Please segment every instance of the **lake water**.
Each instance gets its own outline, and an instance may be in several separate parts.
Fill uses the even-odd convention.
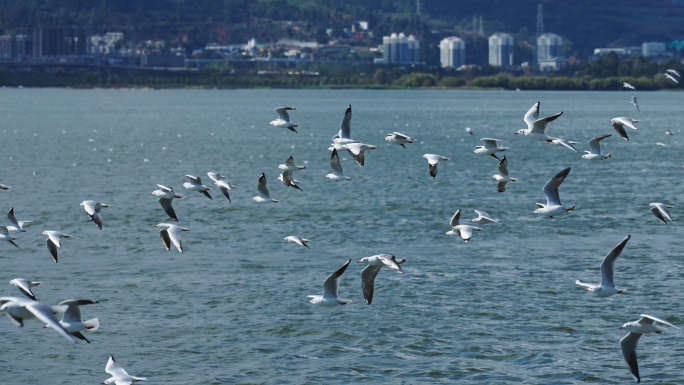
[[[34,292],[39,300],[53,304],[76,297],[101,301],[82,308],[83,318],[99,317],[100,329],[85,335],[93,342],[73,345],[35,319],[18,328],[1,318],[0,384],[82,384],[103,382],[109,353],[131,374],[148,378],[150,384],[245,384],[450,383],[625,384],[633,381],[620,353],[621,325],[647,313],[684,327],[683,299],[682,164],[684,92],[379,91],[341,90],[112,90],[0,89],[1,182],[13,188],[0,193],[0,211],[14,207],[18,220],[35,220],[16,241],[21,248],[0,244],[0,269],[4,282],[16,277],[44,281]],[[682,380],[684,351],[681,330],[642,338],[638,352],[643,383],[673,383]],[[564,115],[549,125],[549,134],[577,141],[581,152],[591,137],[612,133],[601,145],[613,158],[593,163],[566,149],[512,134],[525,126],[522,115],[539,100],[543,117],[564,110]],[[353,106],[352,137],[380,147],[366,154],[366,166],[358,167],[347,153],[340,156],[349,182],[330,182],[328,146],[349,103]],[[173,202],[181,226],[191,229],[182,234],[185,253],[164,250],[155,223],[171,222],[151,194],[159,182],[186,196]],[[598,281],[602,257],[628,234],[633,235],[616,264],[616,281],[627,293],[600,299],[574,284],[575,279]],[[403,276],[384,267],[378,275],[373,305],[365,305],[360,285],[361,257],[387,252],[406,259]],[[553,219],[532,215],[547,180],[567,166],[573,167],[559,192],[564,203],[578,208]],[[471,152],[484,136],[504,139],[511,176],[519,178],[504,194],[496,191],[497,160]],[[353,303],[328,309],[307,304],[307,294],[322,294],[322,280],[349,259],[353,261],[341,279],[340,296]],[[208,185],[207,171],[221,172],[236,186],[230,203],[213,188],[213,200],[182,187],[186,174],[199,174]],[[461,209],[463,222],[475,217],[474,209],[484,210],[505,224],[482,226],[469,243],[445,234],[455,209]],[[277,180],[278,165],[291,155],[307,169],[295,174],[303,191],[287,188]],[[277,106],[295,106],[290,118],[300,124],[299,134],[269,126]],[[643,120],[628,142],[617,136],[609,121],[620,115]],[[112,205],[102,211],[105,226],[100,232],[78,204],[88,198]],[[56,265],[46,249],[43,230],[57,230],[73,236],[63,240]],[[648,211],[650,202],[672,203],[675,222],[664,226]],[[272,195],[280,204],[253,204],[260,173],[266,173]],[[391,131],[405,132],[418,140],[405,149],[382,140]],[[448,156],[435,179],[429,178],[425,152]],[[311,239],[310,250],[282,240],[290,234]],[[1,295],[22,296],[14,287],[6,284]],[[638,95],[641,114],[628,104],[633,94]]]

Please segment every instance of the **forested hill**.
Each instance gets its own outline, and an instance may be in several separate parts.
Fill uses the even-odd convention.
[[[610,1],[580,0],[420,0],[420,14],[416,13],[418,0],[122,0],[0,0],[0,33],[18,33],[39,25],[82,25],[92,28],[93,32],[122,31],[130,38],[139,40],[158,39],[181,42],[192,47],[200,47],[210,42],[227,43],[242,43],[253,36],[263,43],[282,37],[327,40],[326,29],[333,28],[333,37],[356,21],[367,20],[373,33],[372,42],[379,44],[382,36],[392,32],[412,33],[424,41],[434,41],[448,35],[471,32],[473,28],[473,15],[482,15],[485,35],[497,32],[514,33],[517,39],[526,40],[535,35],[537,21],[537,4],[543,4],[544,31],[560,34],[571,44],[571,53],[586,56],[593,48],[622,45],[638,45],[646,41],[665,41],[684,40],[684,0],[632,0]],[[284,28],[282,21],[300,22]]]

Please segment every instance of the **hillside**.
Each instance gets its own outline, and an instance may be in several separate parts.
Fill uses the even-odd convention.
[[[433,62],[436,46],[441,38],[455,34],[472,35],[473,15],[482,15],[485,36],[497,31],[513,33],[518,41],[532,40],[536,30],[537,4],[544,4],[544,31],[557,33],[567,40],[567,55],[587,56],[596,47],[623,45],[638,45],[645,41],[665,41],[684,40],[684,0],[654,0],[646,2],[638,0],[608,1],[576,0],[571,2],[555,0],[420,0],[420,16],[416,12],[416,0],[348,0],[344,2],[332,0],[130,0],[113,1],[98,0],[0,0],[0,33],[18,33],[39,25],[81,25],[89,27],[95,33],[122,30],[130,40],[163,39],[191,49],[201,47],[208,43],[243,43],[252,36],[262,43],[286,37],[326,41],[343,35],[343,29],[360,20],[368,21],[373,34],[365,43],[380,44],[382,36],[394,32],[412,33],[420,38],[426,62]],[[487,53],[470,51],[470,55],[480,56]],[[333,30],[332,37],[325,32],[329,27]],[[483,38],[469,35],[469,39]],[[531,55],[523,51],[521,55]]]

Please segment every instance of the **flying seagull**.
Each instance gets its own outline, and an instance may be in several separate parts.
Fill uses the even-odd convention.
[[[474,211],[478,216],[477,218],[471,219],[471,221],[469,222],[476,223],[483,223],[481,224],[495,223],[504,224],[498,220],[493,218],[487,213],[483,211],[479,210],[474,210]]]
[[[280,201],[272,198],[271,198],[269,190],[267,185],[267,181],[264,173],[262,173],[259,179],[257,188],[260,196],[253,197],[252,200],[258,203],[268,203],[272,202],[275,203]]]
[[[410,143],[414,143],[415,141],[414,139],[402,133],[397,132],[394,132],[387,134],[385,138],[383,139],[391,143],[397,144],[405,148],[405,144]]]
[[[288,236],[283,239],[289,241],[287,242],[292,242],[300,245],[310,249],[310,247],[306,244],[311,241],[310,240],[302,238],[298,236]]]
[[[640,383],[640,378],[638,366],[636,350],[639,340],[643,334],[650,333],[654,333],[659,334],[665,332],[667,329],[654,323],[657,322],[677,328],[673,324],[653,316],[641,314],[641,318],[637,321],[625,323],[620,329],[626,329],[630,332],[620,340],[620,344],[623,357],[629,368],[631,373],[637,382]]]
[[[39,285],[43,282],[37,281],[29,281],[25,279],[21,278],[15,278],[8,282],[13,285],[14,285],[25,295],[29,298],[35,301],[37,300],[31,289],[31,288]]]
[[[507,147],[499,147],[499,139],[485,138],[479,139],[484,142],[484,146],[477,146],[473,153],[477,154],[488,155],[498,160],[500,160],[495,153],[498,152],[502,152],[508,149]]]
[[[461,212],[459,208],[452,217],[450,223],[452,230],[445,233],[450,235],[459,234],[465,243],[469,242],[472,235],[473,231],[481,231],[482,229],[478,227],[468,225],[464,225],[460,224],[460,216]]]
[[[274,120],[268,124],[277,127],[281,127],[286,128],[293,132],[298,133],[296,129],[298,125],[292,123],[289,116],[288,111],[295,110],[295,108],[289,107],[280,107],[275,109],[275,111],[279,116],[279,118]]]
[[[435,178],[437,174],[440,161],[444,160],[445,161],[449,160],[449,158],[440,155],[434,154],[424,154],[422,157],[426,159],[428,161],[429,173],[432,178]]]
[[[236,187],[226,180],[224,176],[218,173],[212,172],[208,172],[207,174],[210,178],[220,190],[225,197],[232,203],[229,193],[229,191]]]
[[[59,322],[54,315],[59,312],[65,312],[66,306],[52,306],[41,302],[19,297],[0,297],[0,311],[4,313],[16,326],[21,327],[24,325],[24,320],[36,318],[49,325],[60,334],[75,344],[77,341]]]
[[[679,81],[674,77],[670,74],[668,73],[664,73],[664,76],[668,79],[677,84],[679,84]]]
[[[79,204],[79,205],[84,207],[85,210],[89,216],[92,221],[97,225],[100,230],[102,230],[103,221],[100,215],[101,208],[105,208],[110,207],[110,205],[98,202],[91,200],[86,200]]]
[[[625,128],[626,127],[637,130],[637,127],[633,124],[639,122],[639,120],[635,120],[624,117],[618,117],[611,119],[611,123],[620,136],[626,140],[630,140],[629,139],[626,133]]]
[[[158,201],[165,212],[171,218],[176,221],[178,221],[176,214],[171,204],[174,198],[183,198],[183,195],[174,192],[173,188],[158,184],[159,190],[154,190],[149,194],[159,197]]]
[[[13,231],[25,232],[27,231],[23,228],[24,224],[32,223],[35,222],[31,220],[23,221],[18,221],[15,216],[13,207],[11,207],[7,214],[7,218],[10,223],[10,225],[5,227],[7,227],[8,231],[12,232]]]
[[[0,241],[4,240],[5,241],[10,243],[16,247],[19,248],[19,246],[13,241],[19,239],[9,234],[8,228],[4,226],[0,226]]]
[[[546,129],[549,123],[555,120],[564,113],[560,112],[554,115],[540,119],[539,114],[540,102],[536,102],[532,107],[524,116],[524,120],[529,128],[516,131],[516,134],[538,141],[544,141],[550,143],[556,138],[551,137],[546,134]]]
[[[650,203],[651,211],[657,218],[665,224],[667,224],[667,220],[674,221],[669,211],[670,208],[673,208],[673,206],[664,204],[664,203],[657,202],[655,203]]]
[[[112,377],[104,381],[103,380],[103,384],[110,384],[114,383],[116,385],[130,385],[134,382],[148,380],[143,377],[138,377],[129,375],[117,362],[111,354],[105,368],[106,373],[109,373]]]
[[[330,164],[333,172],[327,174],[326,177],[334,181],[351,180],[351,178],[344,175],[337,150],[337,149],[333,148],[331,154],[330,160]]]
[[[189,231],[189,229],[179,226],[173,224],[165,223],[159,223],[153,227],[160,227],[162,228],[159,233],[163,244],[167,251],[169,251],[172,243],[178,250],[181,254],[183,251],[182,243],[180,237],[181,232],[185,231]]]
[[[606,254],[600,266],[601,274],[601,281],[597,284],[592,284],[584,282],[580,280],[575,281],[576,284],[584,287],[586,291],[592,292],[599,297],[606,297],[623,293],[624,289],[616,289],[614,282],[614,270],[615,262],[621,253],[631,236],[627,235],[622,241]]]
[[[635,90],[636,90],[636,87],[635,87],[629,83],[625,82],[623,82],[623,87],[628,89]]]
[[[585,153],[582,157],[583,159],[592,160],[601,160],[606,159],[611,157],[611,154],[604,154],[601,152],[600,143],[601,140],[606,138],[612,136],[612,134],[605,135],[592,138],[588,143],[590,147],[590,151],[585,151]]]
[[[359,166],[364,166],[365,162],[365,150],[372,150],[377,148],[377,146],[358,142],[354,142],[352,143],[348,143],[341,145],[341,148],[347,150]]]
[[[640,109],[637,103],[637,98],[636,96],[632,96],[632,99],[630,103],[640,112]]]
[[[403,274],[404,273],[400,265],[405,262],[405,259],[397,260],[394,255],[386,254],[380,254],[360,259],[357,263],[368,263],[368,265],[362,270],[361,277],[362,288],[365,300],[369,306],[372,303],[374,291],[374,282],[380,270],[384,265],[391,269]]]
[[[565,208],[562,204],[560,199],[558,190],[560,186],[569,173],[571,168],[570,166],[557,174],[547,182],[542,190],[546,196],[547,200],[547,204],[536,203],[538,208],[532,214],[540,214],[548,216],[552,218],[554,215],[558,215],[568,211],[572,211],[576,208],[573,204],[570,208]]]
[[[214,200],[211,196],[208,191],[212,189],[204,185],[203,185],[200,177],[195,175],[184,175],[191,181],[183,183],[183,187],[187,189],[192,191],[196,191],[204,195],[208,198]]]
[[[95,318],[88,320],[82,320],[80,306],[100,303],[97,301],[82,299],[78,300],[73,299],[58,303],[58,307],[66,307],[61,320],[59,323],[68,332],[73,336],[89,343],[91,342],[80,332],[84,330],[93,331],[99,329],[99,320]],[[49,323],[43,327],[55,327]]]
[[[53,259],[56,264],[58,261],[58,255],[57,248],[61,247],[60,238],[69,238],[72,236],[56,231],[47,230],[42,232],[43,235],[47,235],[48,237],[46,240],[47,249],[48,249]]]
[[[344,305],[353,301],[349,300],[344,300],[339,298],[338,295],[339,283],[341,275],[345,272],[351,261],[350,258],[345,264],[327,277],[323,283],[324,293],[323,295],[308,295],[308,297],[312,299],[308,301],[309,303],[324,306]]]
[[[499,163],[498,172],[500,173],[492,176],[497,182],[497,191],[502,193],[506,190],[508,182],[513,182],[517,181],[517,178],[513,178],[509,176],[508,163],[506,156],[503,156]]]

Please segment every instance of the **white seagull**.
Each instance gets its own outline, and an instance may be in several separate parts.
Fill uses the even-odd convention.
[[[600,144],[599,142],[603,139],[612,136],[612,134],[605,135],[592,138],[588,143],[590,147],[590,151],[585,151],[585,154],[581,156],[583,159],[592,160],[601,160],[606,159],[611,157],[611,154],[603,154],[601,151]]]
[[[287,242],[292,242],[300,245],[310,249],[310,247],[306,244],[311,241],[310,240],[302,238],[298,236],[288,236],[283,239],[289,241]]]
[[[601,274],[601,281],[597,284],[592,284],[577,280],[574,282],[578,285],[585,287],[585,291],[591,291],[599,297],[606,297],[623,293],[624,289],[616,289],[614,281],[614,272],[615,262],[621,253],[631,236],[627,235],[622,241],[606,254],[600,266]]]
[[[476,146],[476,148],[473,152],[476,154],[488,155],[498,160],[501,160],[494,154],[497,152],[502,152],[508,149],[507,147],[499,147],[499,139],[485,138],[479,139],[484,142],[484,146]]]
[[[568,140],[561,138],[556,138],[550,141],[550,143],[556,145],[561,145],[567,148],[576,152],[580,152],[573,146],[578,143],[575,141]]]
[[[36,318],[46,323],[71,342],[76,343],[77,341],[59,322],[53,314],[67,310],[65,306],[53,306],[40,302],[24,298],[16,297],[0,297],[0,312],[2,312],[17,326],[22,327],[24,324],[24,320]]]
[[[282,173],[278,175],[278,179],[287,187],[292,187],[298,190],[303,191],[298,185],[299,181],[294,179],[293,177],[294,171],[283,171]]]
[[[576,208],[573,204],[570,208],[565,208],[562,204],[559,195],[558,189],[571,170],[571,166],[561,171],[547,182],[542,190],[546,196],[547,200],[546,205],[540,203],[536,203],[538,208],[532,214],[540,214],[548,216],[552,218],[554,215],[558,215],[568,211],[572,211]]]
[[[497,191],[502,193],[506,190],[508,182],[514,182],[518,180],[517,178],[513,178],[509,176],[509,171],[508,169],[506,156],[502,156],[504,157],[500,160],[498,170],[499,174],[491,176],[497,181]]]
[[[669,211],[670,208],[673,208],[673,206],[664,204],[664,203],[655,202],[649,204],[651,212],[660,220],[665,224],[667,224],[667,220],[674,221]]]
[[[532,107],[524,116],[524,120],[529,128],[516,131],[516,134],[538,141],[544,141],[550,143],[554,138],[547,135],[545,131],[549,123],[561,116],[563,112],[560,112],[554,115],[540,119],[539,114],[540,102],[536,102]]]
[[[185,231],[189,231],[189,229],[173,224],[165,223],[159,223],[153,227],[162,227],[159,233],[163,244],[167,251],[170,250],[171,242],[182,254],[183,250],[182,243],[180,237],[181,232]]]
[[[325,176],[332,180],[336,181],[351,180],[351,178],[344,175],[337,150],[337,149],[333,148],[331,153],[330,162],[331,167],[333,171]]]
[[[358,142],[351,143],[346,143],[339,146],[343,149],[349,150],[348,151],[359,166],[364,166],[365,160],[365,150],[372,150],[377,148],[377,146]]]
[[[212,189],[204,185],[203,185],[200,177],[195,175],[184,175],[191,181],[183,183],[183,187],[189,190],[193,191],[197,191],[204,195],[208,198],[214,200],[211,196],[208,191]]]
[[[8,228],[4,226],[0,226],[0,241],[4,240],[5,241],[10,243],[16,247],[19,248],[19,246],[13,241],[19,239],[9,234]]]
[[[339,133],[332,138],[332,147],[328,149],[331,150],[334,148],[340,150],[342,145],[351,143],[355,143],[359,141],[351,139],[351,126],[350,126],[352,115],[352,109],[350,104],[344,113],[343,119],[341,123]]]
[[[495,223],[504,224],[498,220],[493,218],[487,213],[483,211],[479,210],[474,210],[475,213],[478,214],[478,217],[470,220],[470,222],[486,224],[491,223]]]
[[[111,354],[105,368],[106,373],[109,373],[112,377],[102,382],[104,384],[126,385],[130,385],[134,382],[148,380],[143,377],[137,377],[129,375],[116,361]]]
[[[99,329],[99,320],[95,318],[88,320],[82,320],[80,306],[100,303],[97,301],[82,299],[78,300],[72,299],[59,303],[58,307],[65,307],[61,321],[59,321],[60,325],[73,336],[89,343],[91,342],[80,332],[84,330],[93,331]],[[43,328],[55,327],[49,323]]]
[[[25,279],[21,278],[16,278],[9,281],[9,284],[15,285],[21,292],[29,298],[35,301],[37,300],[31,289],[31,288],[39,285],[43,282],[39,281],[29,281]]]
[[[629,139],[626,133],[625,128],[626,127],[637,130],[637,127],[633,124],[639,122],[639,120],[635,120],[624,117],[618,117],[611,119],[611,123],[620,136],[626,140],[630,140]]]
[[[47,230],[42,232],[43,235],[47,235],[48,237],[46,240],[47,249],[48,249],[53,259],[56,264],[58,261],[58,255],[57,248],[61,247],[60,238],[69,238],[72,236],[56,231]]]
[[[212,172],[208,172],[207,174],[210,178],[220,190],[225,197],[232,203],[229,193],[229,191],[236,187],[226,180],[224,176],[218,173]]]
[[[283,127],[288,129],[296,133],[297,133],[297,129],[298,125],[291,123],[289,115],[287,111],[291,110],[295,110],[295,108],[289,107],[280,107],[275,109],[275,112],[279,114],[279,118],[274,120],[268,124],[277,127]]]
[[[374,289],[374,282],[380,270],[384,265],[391,269],[403,274],[404,273],[400,265],[405,262],[405,259],[397,260],[394,255],[386,254],[380,254],[360,259],[357,263],[368,263],[368,265],[362,270],[361,277],[362,288],[365,299],[368,305],[371,305],[373,299]]]
[[[284,171],[296,171],[303,170],[307,167],[296,165],[292,155],[284,162],[284,163],[279,165],[278,168]]]
[[[632,99],[630,103],[640,112],[640,109],[637,103],[637,98],[636,96],[632,96]]]
[[[459,208],[452,217],[450,223],[452,229],[445,234],[451,235],[458,234],[466,243],[470,241],[473,231],[481,231],[482,229],[478,227],[467,225],[460,225],[460,214],[461,212]]]
[[[97,225],[100,230],[102,230],[103,221],[100,215],[101,208],[105,208],[110,207],[110,205],[98,202],[91,200],[86,200],[79,204],[79,206],[83,206],[92,221]]]
[[[674,77],[668,73],[664,73],[664,76],[668,79],[677,84],[679,84],[679,81]]]
[[[9,232],[16,231],[24,232],[27,231],[23,228],[24,224],[32,223],[35,222],[31,220],[23,221],[18,221],[15,217],[13,207],[11,207],[7,214],[7,218],[11,225],[7,226],[6,226]]]
[[[469,135],[474,135],[474,130],[472,128],[468,127],[465,128],[466,133],[471,134]]]
[[[410,143],[414,143],[415,141],[414,139],[402,133],[397,132],[394,132],[387,134],[385,138],[383,139],[391,143],[397,144],[405,148],[405,144]]]
[[[160,190],[154,190],[149,194],[159,197],[158,201],[165,212],[171,218],[176,221],[178,221],[176,214],[171,204],[174,198],[183,198],[183,195],[174,192],[173,188],[169,187],[159,184],[157,184]]]
[[[654,333],[659,334],[664,332],[668,329],[654,324],[657,322],[677,328],[673,324],[653,316],[641,314],[641,318],[637,321],[625,323],[620,329],[626,329],[630,332],[620,340],[620,344],[623,357],[636,381],[640,384],[640,378],[636,350],[639,340],[643,334],[650,333]]]
[[[7,190],[11,188],[11,186],[2,184],[0,184],[0,189],[5,190]]]
[[[623,87],[626,88],[633,90],[636,90],[636,87],[635,87],[629,83],[625,82],[623,82]]]
[[[350,264],[351,260],[350,258],[345,264],[327,277],[323,283],[324,293],[323,295],[309,295],[306,297],[311,298],[308,303],[325,306],[345,305],[353,301],[349,300],[343,300],[338,297],[339,282],[341,276]]]
[[[271,198],[269,190],[267,185],[267,181],[264,173],[262,173],[259,179],[257,188],[260,196],[253,197],[252,200],[258,203],[270,203],[272,202],[275,203],[280,201],[272,198]]]
[[[676,70],[672,69],[668,69],[667,71],[666,69],[666,72],[674,75],[678,77],[681,77],[679,72]]]
[[[440,161],[444,160],[445,161],[449,160],[449,158],[440,155],[434,154],[424,154],[422,157],[426,159],[428,161],[429,173],[432,178],[435,178],[437,174]]]

